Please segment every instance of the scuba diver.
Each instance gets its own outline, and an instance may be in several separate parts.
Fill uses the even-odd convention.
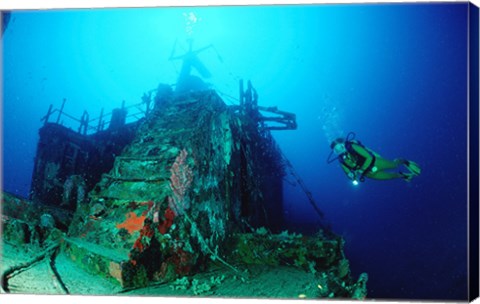
[[[378,180],[389,180],[399,178],[403,179],[408,182],[414,177],[419,175],[421,171],[420,167],[415,162],[400,158],[394,159],[393,161],[383,158],[377,153],[366,147],[355,139],[355,134],[351,131],[345,139],[341,138],[335,139],[330,146],[332,150],[327,161],[330,163],[338,159],[345,173],[353,182],[355,185],[359,182],[364,182],[366,177]],[[409,172],[404,172],[400,171],[402,164]],[[336,157],[331,159],[332,153],[336,153]]]

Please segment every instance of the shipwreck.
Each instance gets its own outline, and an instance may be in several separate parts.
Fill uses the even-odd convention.
[[[183,60],[182,69],[174,91],[170,85],[160,84],[156,90],[145,93],[140,104],[128,107],[124,104],[110,113],[91,120],[85,111],[79,119],[64,112],[65,99],[58,110],[51,105],[43,119],[44,124],[40,130],[29,198],[19,198],[4,192],[2,197],[3,213],[2,217],[3,241],[14,244],[36,246],[41,252],[60,252],[84,269],[118,285],[123,289],[140,288],[156,282],[172,282],[220,266],[237,277],[243,276],[245,265],[290,266],[315,274],[322,285],[314,291],[318,297],[364,298],[366,294],[366,274],[354,281],[343,251],[343,239],[323,227],[315,237],[284,231],[283,206],[283,181],[288,163],[272,136],[271,131],[297,129],[296,115],[273,108],[258,105],[258,95],[251,83],[240,81],[238,104],[228,106],[218,93],[202,80],[210,75],[197,56],[202,49],[194,51],[191,44],[186,55],[170,58]],[[20,266],[6,269],[2,275],[2,289],[9,292],[8,280]],[[74,119],[78,124],[78,129],[64,126],[63,119]],[[201,77],[191,75],[192,69],[196,69]]]

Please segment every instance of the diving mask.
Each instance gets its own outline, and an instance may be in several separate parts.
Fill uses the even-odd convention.
[[[344,144],[342,143],[338,143],[334,146],[333,151],[336,153],[334,154],[340,155],[344,154],[346,152],[346,148]]]

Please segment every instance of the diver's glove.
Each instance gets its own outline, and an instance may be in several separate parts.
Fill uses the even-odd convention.
[[[348,173],[348,176],[349,178],[355,186],[359,184],[357,177],[357,173],[356,171],[352,171]]]

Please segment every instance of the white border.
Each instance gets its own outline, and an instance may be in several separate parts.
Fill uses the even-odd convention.
[[[473,0],[469,1],[463,0],[418,0],[414,1],[410,0],[405,1],[397,0],[322,0],[222,0],[186,0],[182,1],[168,0],[64,0],[44,0],[40,1],[26,0],[1,0],[0,5],[0,10],[57,9],[90,8],[123,8],[146,7],[164,7],[219,6],[260,5],[314,4],[344,4],[353,3],[357,4],[390,3],[459,3],[470,2],[480,7],[480,0]],[[306,302],[303,300],[242,299],[206,298],[176,298],[172,297],[168,298],[156,297],[126,297],[118,296],[114,297],[70,296],[66,297],[62,296],[28,295],[12,295],[0,294],[1,302],[12,303],[10,302],[23,303],[47,303],[51,304],[56,303],[74,302],[81,303],[139,303],[186,303],[265,303],[291,303]],[[410,301],[374,301],[377,303],[416,303]],[[335,301],[335,303],[359,303],[356,301]],[[320,300],[315,303],[333,303],[330,301],[326,301]],[[475,303],[479,303],[480,301],[476,299]],[[1,48],[0,50],[0,60],[1,58]],[[429,301],[417,303],[425,303]]]

